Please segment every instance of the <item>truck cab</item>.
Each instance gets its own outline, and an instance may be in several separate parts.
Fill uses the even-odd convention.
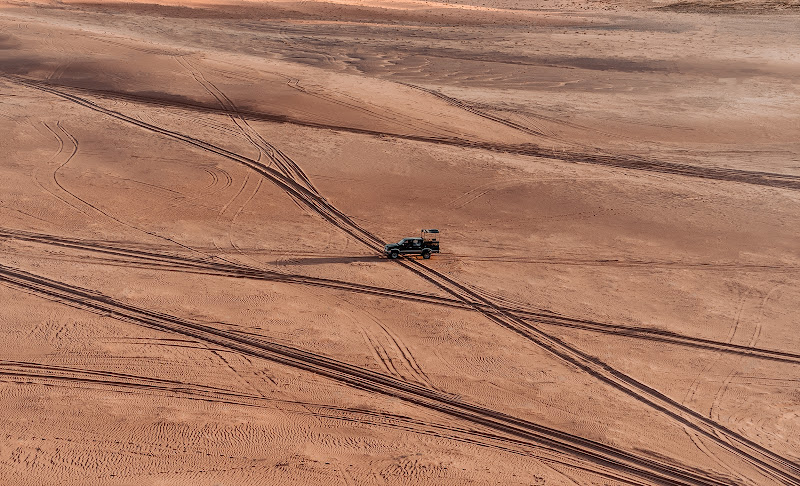
[[[427,230],[422,230],[420,237],[405,238],[395,243],[385,245],[384,252],[389,258],[395,259],[402,255],[421,255],[425,259],[429,259],[433,253],[439,253],[439,231],[435,229],[429,229]]]

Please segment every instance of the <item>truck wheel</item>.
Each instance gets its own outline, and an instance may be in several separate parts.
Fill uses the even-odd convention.
[[[431,257],[431,253],[430,251],[426,251],[422,253],[423,259],[430,259]]]
[[[399,252],[396,250],[390,252],[390,258],[395,259],[397,259],[399,256]]]

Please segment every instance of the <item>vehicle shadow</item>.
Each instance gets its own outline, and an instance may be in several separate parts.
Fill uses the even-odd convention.
[[[378,255],[361,255],[359,256],[340,256],[318,257],[305,257],[286,259],[279,262],[283,265],[289,266],[293,265],[298,266],[312,265],[361,262],[367,262],[371,261],[376,262],[386,259]]]

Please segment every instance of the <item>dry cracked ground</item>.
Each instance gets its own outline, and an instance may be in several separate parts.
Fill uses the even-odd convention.
[[[800,484],[800,6],[796,1],[706,1],[335,0],[210,4],[11,2],[0,4],[0,454],[0,483],[10,485],[321,485]],[[430,259],[380,257],[384,243],[417,234],[421,228],[440,228],[443,252]]]

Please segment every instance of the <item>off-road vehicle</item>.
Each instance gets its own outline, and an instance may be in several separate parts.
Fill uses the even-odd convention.
[[[429,259],[433,253],[440,253],[439,242],[439,229],[423,229],[421,232],[421,237],[405,238],[396,243],[387,244],[384,248],[384,253],[390,258],[395,259],[402,255],[421,255],[425,259]]]

